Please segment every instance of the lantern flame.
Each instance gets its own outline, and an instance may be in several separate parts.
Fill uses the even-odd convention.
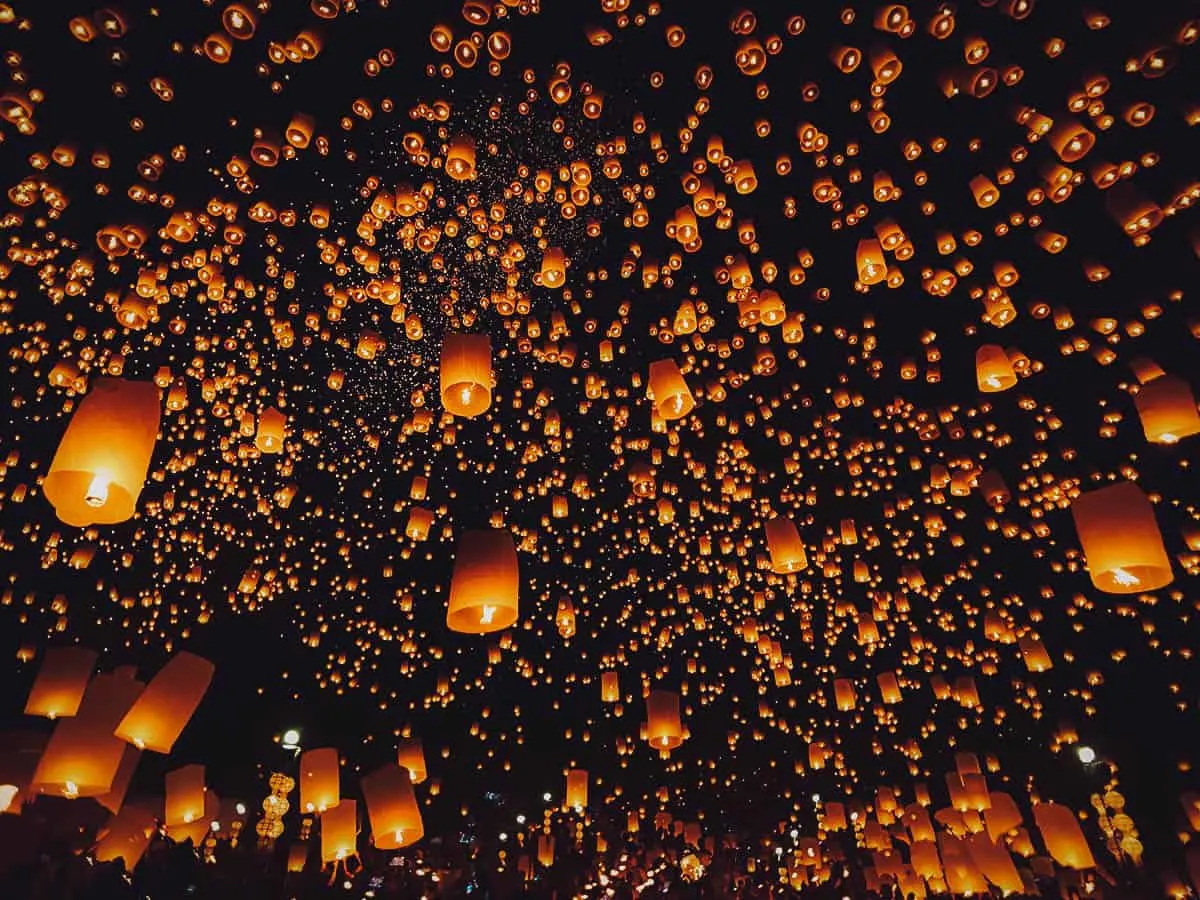
[[[1140,584],[1140,579],[1131,573],[1119,567],[1112,570],[1112,578],[1119,584],[1127,586],[1132,586]]]
[[[105,473],[96,473],[92,479],[85,495],[85,501],[87,505],[93,508],[98,508],[103,506],[107,502],[110,479]]]
[[[492,624],[493,618],[497,610],[497,606],[487,605],[485,604],[482,608],[480,623],[482,625],[488,625]]]
[[[64,782],[63,793],[68,799],[76,799],[79,795],[79,791],[75,782],[68,780]]]

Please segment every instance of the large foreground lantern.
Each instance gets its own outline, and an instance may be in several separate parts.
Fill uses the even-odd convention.
[[[569,769],[566,775],[565,804],[568,809],[582,809],[586,807],[588,802],[588,792],[589,784],[588,771],[581,769]]]
[[[98,797],[109,793],[118,774],[126,746],[125,742],[113,735],[113,730],[134,703],[144,686],[134,678],[132,669],[119,669],[115,673],[95,676],[89,685],[76,716],[59,720],[43,752],[32,780],[31,791],[69,797]]]
[[[76,409],[62,438],[44,481],[43,489],[60,520],[69,525],[81,527],[93,524],[113,524],[125,521],[132,517],[150,465],[160,421],[160,391],[154,383],[102,377],[94,381],[92,389]]]
[[[649,369],[648,396],[654,404],[654,411],[665,420],[669,421],[681,418],[691,412],[695,405],[695,400],[683,376],[674,360],[665,359],[652,362]]]
[[[1087,841],[1073,811],[1068,807],[1052,803],[1041,803],[1033,807],[1034,819],[1050,856],[1060,865],[1078,870],[1093,868],[1096,864]]]
[[[406,769],[393,763],[388,763],[365,777],[360,782],[370,820],[374,845],[379,850],[396,850],[412,845],[424,836],[423,822],[416,798],[411,775]]]
[[[805,547],[797,529],[790,519],[781,516],[766,521],[764,525],[773,573],[782,574],[794,572],[807,567]]]
[[[65,646],[48,649],[29,695],[25,708],[25,714],[54,718],[74,716],[79,708],[98,657],[97,652],[83,647]]]
[[[646,739],[651,746],[662,751],[674,750],[683,744],[683,728],[681,722],[679,693],[663,690],[652,690],[647,698],[647,718]]]
[[[139,748],[165,754],[170,752],[207,690],[215,670],[214,665],[206,659],[187,652],[179,652],[156,674],[116,728],[116,736]]]
[[[1135,403],[1146,438],[1150,443],[1173,444],[1184,438],[1200,432],[1200,416],[1197,412],[1196,402],[1188,382],[1175,375],[1162,375],[1143,385],[1135,396]]]
[[[978,388],[982,392],[989,393],[1006,391],[1018,382],[1012,363],[1003,347],[991,343],[979,347],[976,353],[976,371]]]
[[[337,806],[340,801],[340,775],[338,751],[334,748],[315,748],[303,752],[300,758],[300,806],[302,811],[308,813],[322,813]]]
[[[357,855],[357,837],[358,833],[357,804],[354,800],[345,799],[338,806],[327,811],[321,821],[321,857],[323,865],[338,862]]]
[[[447,626],[454,631],[473,634],[483,634],[508,628],[516,622],[518,614],[519,582],[518,561],[511,534],[503,529],[465,531],[458,540],[447,611]]]
[[[490,407],[492,396],[492,366],[490,337],[485,334],[447,334],[443,343],[440,365],[440,388],[442,403],[446,410],[456,415],[471,418],[480,415]]]
[[[1131,482],[1122,482],[1081,494],[1072,502],[1071,509],[1092,582],[1102,592],[1117,594],[1139,593],[1159,589],[1172,582],[1173,575],[1157,524],[1152,505],[1137,485]]]

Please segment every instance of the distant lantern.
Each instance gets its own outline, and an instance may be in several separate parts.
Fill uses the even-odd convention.
[[[798,571],[808,567],[804,544],[795,525],[789,518],[778,516],[768,520],[764,524],[772,569],[776,574],[784,574]]]
[[[1059,865],[1078,870],[1094,868],[1096,864],[1084,834],[1073,811],[1068,807],[1052,803],[1040,803],[1033,807],[1034,818],[1049,854]]]
[[[680,715],[680,698],[678,693],[665,690],[652,690],[647,698],[646,740],[653,747],[662,751],[668,751],[683,745],[683,731]]]
[[[616,703],[620,702],[620,695],[619,678],[618,673],[614,670],[607,670],[602,673],[601,680],[601,701],[607,703]]]
[[[447,609],[447,625],[452,631],[479,634],[502,630],[515,624],[518,614],[519,582],[518,561],[511,534],[503,529],[465,531],[458,541]]]
[[[1122,482],[1078,495],[1070,505],[1093,585],[1104,592],[1118,594],[1139,593],[1159,589],[1171,583],[1173,575],[1151,503],[1137,485],[1131,482]]]
[[[537,842],[537,860],[540,865],[547,868],[553,866],[555,855],[555,840],[553,836],[545,834],[539,834]]]
[[[37,676],[30,691],[24,711],[26,715],[43,716],[52,719],[76,715],[95,667],[98,656],[97,652],[83,647],[66,646],[49,648],[46,652]]]
[[[476,176],[476,148],[475,141],[469,136],[464,135],[452,138],[449,142],[444,165],[446,174],[456,181],[473,180]]]
[[[540,275],[541,286],[549,288],[559,288],[564,285],[566,278],[566,260],[563,250],[557,247],[550,247],[545,250],[541,264]]]
[[[190,824],[203,817],[205,806],[205,769],[203,765],[193,764],[168,772],[165,777],[165,806],[164,823],[169,827]]]
[[[664,419],[668,421],[679,419],[689,414],[695,406],[695,400],[683,376],[674,360],[664,359],[650,363],[647,394],[654,404],[655,412]]]
[[[397,754],[397,761],[400,766],[407,770],[414,784],[420,784],[426,780],[427,770],[423,746],[421,739],[416,737],[401,739]]]
[[[584,809],[588,803],[588,771],[581,769],[570,769],[566,775],[565,806],[569,809]]]
[[[258,420],[255,441],[255,446],[260,452],[268,454],[277,454],[283,450],[286,434],[286,418],[284,414],[272,406],[261,413]]]
[[[341,799],[340,790],[340,766],[338,750],[326,747],[307,750],[301,754],[299,763],[300,811],[304,813],[314,813],[321,814],[339,805]]]
[[[215,668],[208,660],[187,652],[179,652],[152,679],[115,729],[116,736],[139,748],[165,754],[170,752],[209,687]]]
[[[1073,163],[1079,161],[1092,149],[1096,141],[1095,135],[1076,120],[1069,118],[1062,118],[1057,121],[1051,130],[1047,139],[1050,145],[1064,163]]]
[[[321,856],[323,866],[353,857],[357,854],[357,836],[358,832],[357,805],[354,800],[347,799],[321,817]]]
[[[60,519],[68,525],[114,524],[125,521],[132,517],[149,468],[156,441],[160,418],[160,391],[154,383],[99,377],[75,411],[59,445],[44,482],[43,491]]]
[[[407,770],[393,763],[388,763],[361,779],[360,783],[371,825],[373,843],[378,850],[398,850],[418,842],[424,835],[423,821],[415,795],[412,778]]]
[[[444,340],[441,354],[440,369],[441,399],[446,410],[455,415],[471,418],[478,416],[490,408],[492,397],[492,366],[490,337],[485,334],[447,334]]]
[[[99,797],[110,792],[122,761],[127,744],[113,734],[113,730],[141,693],[144,685],[134,678],[132,669],[121,669],[111,674],[95,676],[89,685],[76,716],[59,720],[44,749],[31,783],[31,791],[74,798],[79,797]]]
[[[1197,405],[1188,382],[1175,375],[1163,375],[1152,380],[1142,386],[1134,398],[1146,438],[1151,443],[1173,444],[1183,438],[1200,432],[1200,417],[1197,413]]]
[[[882,247],[879,241],[875,239],[869,238],[858,241],[856,256],[858,279],[863,285],[869,286],[883,282],[887,277],[888,271]]]
[[[976,372],[978,388],[981,392],[988,393],[1005,391],[1014,386],[1017,380],[1012,364],[1004,348],[994,344],[986,344],[979,347],[976,352]]]

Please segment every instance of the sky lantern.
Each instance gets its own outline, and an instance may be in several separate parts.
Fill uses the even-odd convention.
[[[870,238],[859,240],[856,252],[856,259],[858,279],[862,284],[869,286],[882,282],[887,279],[888,271],[882,247],[877,239]]]
[[[492,401],[492,366],[490,338],[485,334],[459,334],[447,334],[442,346],[440,368],[441,395],[443,406],[453,414],[469,418],[473,418],[488,410]]]
[[[619,683],[619,674],[614,670],[605,670],[601,676],[601,698],[604,703],[619,703],[621,699]]]
[[[1135,403],[1147,441],[1152,443],[1173,444],[1184,438],[1200,432],[1200,417],[1197,413],[1197,405],[1189,384],[1182,378],[1172,375],[1162,375],[1143,384],[1134,397]]]
[[[1038,803],[1033,806],[1034,820],[1050,855],[1059,865],[1078,870],[1094,868],[1096,863],[1078,820],[1071,808],[1053,803]]]
[[[136,868],[149,845],[156,828],[155,815],[149,810],[139,805],[128,805],[118,813],[112,815],[106,823],[103,834],[92,854],[98,863],[109,863],[122,858],[127,872]]]
[[[764,527],[771,559],[772,570],[778,574],[786,574],[807,568],[807,558],[803,542],[795,525],[787,517],[777,516],[764,522]]]
[[[677,420],[689,414],[695,406],[695,400],[683,376],[674,360],[665,359],[651,362],[648,376],[647,395],[654,404],[655,412],[667,421]]]
[[[286,416],[276,408],[270,407],[261,413],[258,418],[255,445],[260,452],[270,454],[276,454],[282,452],[286,436]]]
[[[93,677],[75,717],[59,719],[43,752],[31,782],[31,790],[71,798],[100,796],[109,793],[121,763],[126,744],[113,735],[113,730],[142,692],[143,684],[135,680],[132,670],[127,669]]]
[[[372,839],[376,848],[382,850],[397,850],[411,845],[421,840],[424,835],[424,826],[419,806],[416,799],[411,775],[407,770],[393,763],[388,763],[361,779],[360,783],[372,829]]]
[[[140,749],[145,749],[164,754],[169,753],[207,691],[216,667],[202,657],[184,651],[173,656],[154,677],[115,728],[115,735]]]
[[[425,757],[422,741],[419,737],[401,738],[397,755],[397,763],[408,772],[414,784],[420,784],[426,780],[427,772]]]
[[[1071,509],[1092,582],[1100,591],[1116,594],[1141,593],[1158,589],[1171,583],[1173,575],[1151,503],[1135,483],[1125,481],[1082,493],[1071,502]]]
[[[979,390],[985,394],[1007,390],[1017,384],[1017,377],[1007,353],[1001,345],[987,344],[979,347],[976,352],[976,374]]]
[[[27,700],[24,712],[28,715],[42,716],[52,719],[76,715],[95,667],[98,656],[97,652],[78,646],[49,647],[46,653]]]
[[[566,279],[566,257],[561,247],[549,247],[544,252],[541,265],[540,276],[542,286],[553,289],[562,287]]]
[[[324,865],[341,862],[357,855],[358,813],[356,800],[344,799],[335,807],[329,810],[322,816],[320,833],[321,841],[321,858]]]
[[[46,476],[43,487],[47,498],[62,521],[69,525],[114,524],[132,518],[148,471],[158,432],[160,413],[160,392],[154,383],[101,377],[94,379],[90,390],[73,414]]]
[[[300,808],[302,812],[313,812],[322,814],[338,805],[341,800],[340,785],[340,762],[338,752],[335,748],[324,747],[306,750],[301,754],[299,764]]]
[[[581,769],[569,769],[566,775],[565,804],[567,809],[582,810],[588,806],[588,771]]]
[[[205,769],[203,765],[193,764],[168,772],[165,777],[166,792],[164,822],[169,827],[189,824],[203,818],[205,807]]]
[[[653,689],[647,697],[646,741],[653,747],[665,752],[675,749],[682,745],[684,735],[680,717],[680,698],[678,693],[660,689]]]
[[[467,135],[461,135],[451,139],[446,153],[445,168],[446,174],[456,181],[472,180],[476,178],[476,148],[474,139]]]
[[[458,540],[447,611],[447,625],[451,630],[465,633],[480,634],[503,630],[514,624],[518,616],[519,579],[518,562],[511,535],[503,529],[465,531]]]

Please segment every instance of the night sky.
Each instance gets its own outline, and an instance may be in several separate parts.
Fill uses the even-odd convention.
[[[1159,370],[1195,386],[1200,317],[1192,295],[1200,250],[1196,3],[910,2],[908,27],[879,27],[880,4],[610,0],[246,2],[254,33],[231,40],[221,23],[239,3],[93,6],[0,2],[6,65],[0,148],[5,191],[0,327],[10,411],[0,427],[0,653],[7,661],[0,726],[51,730],[20,713],[45,647],[75,643],[100,651],[100,669],[135,664],[143,681],[180,649],[211,659],[217,675],[171,755],[144,754],[130,795],[160,795],[165,771],[204,762],[210,788],[258,807],[270,772],[293,764],[277,743],[286,728],[343,754],[343,790],[395,756],[400,736],[420,736],[437,795],[418,785],[427,836],[536,828],[562,802],[564,770],[587,768],[594,829],[660,810],[745,841],[818,831],[819,798],[874,805],[880,785],[912,802],[915,783],[927,783],[940,809],[957,752],[995,758],[989,789],[1071,805],[1101,853],[1090,795],[1107,787],[1111,762],[1149,860],[1175,860],[1184,824],[1178,794],[1197,788],[1196,573],[1200,573],[1195,438],[1150,442],[1133,397]],[[104,373],[178,388],[187,406],[164,409],[147,477],[131,520],[82,528],[62,523],[40,485],[79,401]],[[1151,499],[1174,580],[1149,594],[1105,594],[1090,579],[1070,507],[1078,493],[1130,479]],[[519,551],[521,611],[513,629],[483,636],[449,631],[445,611],[461,533],[493,526],[510,532]],[[473,419],[444,412],[437,365],[446,334],[489,334],[494,385],[490,409]],[[665,760],[638,737],[651,687],[681,692],[686,741]],[[676,362],[696,403],[685,417],[655,424],[649,364]],[[776,575],[762,523],[790,517],[808,550],[806,568]],[[697,245],[672,237],[701,180],[717,194],[717,214],[697,217]],[[890,281],[864,287],[861,245],[891,232],[903,239],[884,255]],[[1004,392],[981,391],[976,352],[996,344],[1016,383]],[[283,453],[255,451],[255,416],[274,406],[287,416]],[[1036,118],[1086,129],[1095,146],[1068,162]],[[475,140],[474,177],[458,181],[444,170],[448,144],[465,135]],[[569,259],[564,287],[549,288],[538,274],[547,247]],[[1132,196],[1154,214],[1132,237],[1118,203]],[[1041,641],[1054,667],[1030,672],[1018,639]],[[140,228],[145,239],[104,252],[104,231]],[[623,704],[601,702],[602,671],[618,670]],[[405,533],[413,506],[434,514],[425,540]],[[128,328],[128,298],[147,285],[146,320]],[[876,676],[896,672],[904,698],[883,704]],[[371,214],[415,190],[425,210]],[[755,319],[773,294],[787,310],[782,326]],[[853,682],[857,708],[837,709],[834,679]],[[313,123],[307,147],[286,140],[300,113]],[[1004,479],[1007,503],[985,498],[984,472]],[[372,360],[355,353],[368,329],[386,342]],[[970,184],[982,174],[999,199],[981,208]],[[873,69],[891,53],[903,68],[888,84]],[[681,327],[680,307],[690,301],[700,327]],[[404,316],[378,296],[396,284]],[[823,768],[811,765],[813,743],[831,750]]]

